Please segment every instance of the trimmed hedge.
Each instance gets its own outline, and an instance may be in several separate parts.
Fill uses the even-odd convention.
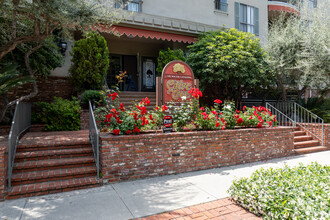
[[[228,191],[232,197],[237,203],[251,212],[266,219],[330,219],[330,166],[323,166],[317,163],[313,163],[306,166],[301,164],[297,167],[291,168],[287,167],[276,169],[260,169],[253,173],[250,178],[242,178],[235,180]]]

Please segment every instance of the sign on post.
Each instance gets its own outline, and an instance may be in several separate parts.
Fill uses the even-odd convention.
[[[173,123],[173,119],[172,116],[165,116],[163,119],[163,123],[164,127],[163,129],[163,133],[168,133],[173,132],[173,126],[172,128]]]

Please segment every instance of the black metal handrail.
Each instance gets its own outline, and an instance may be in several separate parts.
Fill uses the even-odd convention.
[[[91,142],[93,148],[94,156],[96,162],[97,172],[97,178],[99,178],[100,171],[99,156],[99,133],[95,119],[93,110],[91,102],[89,100],[89,138]]]
[[[31,125],[31,103],[16,102],[16,106],[14,116],[12,123],[8,141],[8,189],[11,190],[11,180],[16,150],[21,134],[27,130]]]

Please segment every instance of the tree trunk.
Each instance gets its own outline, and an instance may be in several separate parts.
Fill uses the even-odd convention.
[[[285,102],[287,101],[287,94],[286,89],[284,85],[281,77],[280,74],[277,74],[278,84],[282,92],[282,101]]]
[[[29,59],[30,55],[40,48],[42,44],[40,42],[39,44],[26,53],[24,57],[25,59],[25,64],[30,75],[33,80],[34,78],[33,85],[33,90],[30,94],[21,97],[8,103],[4,108],[0,115],[0,122],[2,121],[8,108],[11,106],[12,106],[18,102],[31,98],[37,95],[38,93],[38,89],[37,85],[32,69],[30,65]]]

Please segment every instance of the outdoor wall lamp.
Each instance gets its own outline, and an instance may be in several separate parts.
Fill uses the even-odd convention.
[[[67,49],[67,42],[63,41],[60,41],[59,45],[60,51],[61,52],[64,57],[65,55],[65,53]]]

